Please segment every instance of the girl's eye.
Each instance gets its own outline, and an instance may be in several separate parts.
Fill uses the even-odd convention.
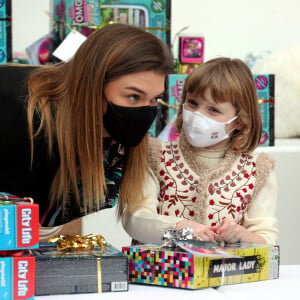
[[[213,107],[210,107],[209,110],[210,111],[213,113],[219,113],[219,110]]]
[[[198,105],[198,104],[195,100],[191,99],[188,99],[187,102],[190,107],[192,107],[196,108]]]

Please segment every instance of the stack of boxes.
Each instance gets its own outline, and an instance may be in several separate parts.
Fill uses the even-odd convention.
[[[35,260],[28,250],[38,248],[39,244],[39,213],[37,204],[33,204],[30,200],[18,198],[8,194],[0,193],[0,299],[10,300],[25,299],[33,299],[35,291]]]
[[[0,64],[3,64],[11,61],[12,59],[12,31],[11,4],[11,0],[0,0]]]

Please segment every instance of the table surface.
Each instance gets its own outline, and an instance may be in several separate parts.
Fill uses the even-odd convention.
[[[170,299],[174,300],[179,299],[181,300],[186,299],[190,300],[195,299],[201,300],[205,299],[214,300],[224,299],[237,300],[254,300],[278,299],[299,300],[300,298],[300,265],[281,265],[280,270],[279,279],[254,282],[241,284],[227,285],[216,288],[209,288],[198,290],[188,290],[147,285],[131,284],[129,286],[129,291],[123,292],[116,292],[97,294],[98,293],[86,294],[58,295],[44,296],[39,296],[35,297],[35,300],[63,300],[86,299],[92,300],[95,299],[107,300],[105,299],[140,300],[154,300],[157,296],[157,299]]]

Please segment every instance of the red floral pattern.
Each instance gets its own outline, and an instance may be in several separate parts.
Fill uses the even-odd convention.
[[[192,171],[189,167],[184,165],[183,161],[180,156],[178,141],[174,141],[163,146],[159,175],[160,189],[158,213],[165,215],[170,215],[189,219],[193,219],[197,210],[203,210],[203,207],[199,207],[199,203],[207,203],[203,222],[210,226],[220,224],[224,217],[234,219],[237,223],[241,223],[253,194],[256,177],[256,164],[252,155],[243,155],[235,162],[230,171],[228,171],[219,178],[215,179],[208,184],[206,188],[206,199],[197,199],[201,196],[198,187],[201,178]],[[203,176],[210,176],[207,173]]]

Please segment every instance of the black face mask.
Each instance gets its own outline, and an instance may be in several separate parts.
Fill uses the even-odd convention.
[[[140,143],[152,124],[156,116],[157,112],[157,106],[130,107],[125,107],[116,105],[108,101],[107,110],[103,117],[104,126],[107,131],[113,139],[122,144],[126,146],[136,146]]]

